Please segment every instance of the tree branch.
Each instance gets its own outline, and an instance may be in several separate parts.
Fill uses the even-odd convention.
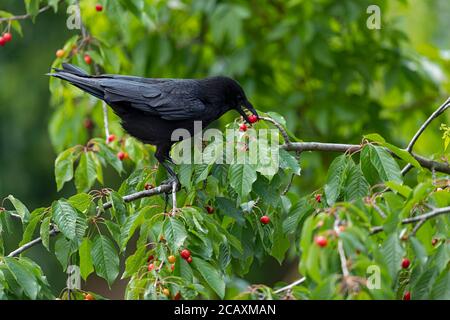
[[[437,216],[450,213],[450,206],[447,207],[439,208],[432,209],[430,212],[424,214],[409,218],[403,219],[401,222],[402,225],[418,222],[420,223],[420,227],[424,222]],[[376,226],[378,227],[373,227],[371,230],[371,234],[375,234],[380,232],[384,230],[382,226]],[[417,230],[414,231],[417,232]]]
[[[25,20],[30,18],[33,16],[30,14],[22,14],[24,15],[19,15],[10,17],[0,18],[0,23],[5,22],[21,20]],[[45,6],[40,9],[39,8],[38,14],[42,13],[50,9],[51,7],[52,6],[48,5],[46,6]]]
[[[172,191],[172,186],[169,184],[164,184],[157,187],[147,190],[142,191],[127,195],[122,198],[124,202],[131,202],[142,198],[149,197],[168,192]],[[23,252],[36,245],[42,242],[42,237],[38,237],[25,244],[8,254],[8,257],[14,257],[19,255]],[[112,202],[107,202],[102,205],[104,210],[112,208]],[[56,235],[60,232],[56,229],[52,229],[49,235],[52,236]]]
[[[361,145],[353,144],[324,143],[316,142],[293,142],[291,143],[282,145],[281,147],[287,151],[299,151],[297,152],[309,151],[339,152],[345,153],[346,152],[354,152],[359,151],[362,147]],[[418,161],[421,166],[430,170],[435,170],[444,173],[450,174],[450,166],[447,164],[428,159],[422,156],[413,153],[412,156]],[[388,149],[387,151],[392,154]]]
[[[444,112],[450,105],[450,98],[448,98],[440,107],[433,112],[430,116],[422,125],[413,137],[405,150],[411,153],[414,146],[417,141],[421,135],[432,121]]]

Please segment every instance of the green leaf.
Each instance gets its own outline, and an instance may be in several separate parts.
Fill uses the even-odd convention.
[[[430,267],[426,265],[422,273],[418,277],[411,289],[412,295],[415,300],[425,300],[429,299],[429,295],[433,284],[438,273],[436,267]]]
[[[216,200],[218,208],[224,215],[231,217],[236,220],[236,222],[240,225],[244,224],[245,220],[243,213],[239,208],[236,208],[235,201],[233,201],[227,198],[221,197],[217,197]]]
[[[90,274],[94,271],[94,268],[91,255],[92,247],[92,243],[89,238],[84,238],[81,244],[79,249],[80,267],[80,273],[83,279],[86,280]]]
[[[57,200],[52,205],[52,214],[53,220],[57,226],[59,230],[63,233],[65,237],[71,240],[76,240],[78,243],[83,237],[87,228],[87,224],[84,217],[79,214],[76,209],[71,206],[67,201],[63,200]]]
[[[40,0],[25,0],[25,5],[27,14],[29,14],[33,17],[33,21],[34,23],[34,18],[39,12],[39,4]]]
[[[37,295],[39,291],[39,284],[35,276],[32,271],[24,265],[21,261],[14,258],[4,257],[4,261],[14,278],[23,290],[26,295],[32,300],[36,299]]]
[[[377,171],[381,180],[384,181],[392,181],[396,182],[401,183],[403,182],[401,172],[399,167],[397,163],[389,153],[382,147],[369,145],[370,155],[370,159],[373,165]]]
[[[436,280],[433,286],[430,297],[431,300],[450,300],[450,272],[449,268],[446,268]]]
[[[184,224],[175,218],[170,217],[167,219],[165,219],[163,228],[165,237],[174,252],[178,251],[178,249],[182,246],[184,242],[187,237],[187,233]]]
[[[206,282],[216,293],[223,300],[225,293],[225,283],[222,276],[219,273],[211,264],[199,258],[193,258],[192,265],[200,274]]]
[[[400,243],[400,239],[396,233],[392,233],[384,242],[381,249],[385,263],[386,263],[387,268],[392,280],[395,281],[397,274],[401,267],[401,262],[404,255],[404,250]]]
[[[49,216],[45,218],[44,218],[41,224],[40,229],[40,238],[41,236],[43,246],[49,251],[50,251],[49,243],[50,237],[49,232],[50,234],[50,227],[51,217]]]
[[[295,174],[300,176],[301,170],[298,159],[294,156],[285,150],[280,148],[279,152],[279,156],[280,166],[283,169],[288,169],[290,170]]]
[[[369,189],[369,185],[364,176],[360,167],[356,165],[351,160],[351,167],[348,171],[348,175],[346,181],[345,192],[344,196],[346,201],[352,201],[363,198],[368,195]]]
[[[27,208],[22,202],[11,195],[10,194],[7,198],[13,205],[19,216],[20,216],[23,223],[27,223],[28,222],[30,218],[30,214],[28,209]]]
[[[129,240],[133,235],[136,229],[143,223],[145,210],[140,210],[139,212],[135,213],[132,215],[127,217],[121,229],[120,242],[120,251],[124,251]]]
[[[120,161],[115,153],[106,145],[105,144],[103,140],[99,139],[95,139],[97,145],[99,149],[99,153],[98,151],[99,156],[106,160],[107,164],[108,162],[120,175],[123,171],[123,166],[122,161]]]
[[[334,159],[329,168],[328,173],[327,182],[324,188],[325,193],[327,202],[330,206],[334,204],[338,199],[343,189],[346,177],[346,173],[347,169],[349,163],[347,155],[341,155]]]
[[[89,194],[85,193],[81,193],[73,196],[68,199],[69,204],[81,212],[83,212],[87,210],[93,200],[93,196]]]
[[[56,257],[63,267],[63,270],[66,270],[69,263],[70,257],[72,254],[76,249],[77,245],[72,241],[67,239],[63,236],[59,236],[55,243],[55,249],[54,247]]]
[[[91,253],[93,262],[97,275],[98,275],[106,280],[110,286],[114,281],[117,277],[119,273],[119,257],[114,245],[110,239],[102,235],[100,235],[95,238]]]
[[[72,180],[73,176],[73,166],[75,158],[73,154],[73,149],[67,149],[58,156],[55,161],[55,176],[57,187],[57,191],[60,191],[66,182]]]
[[[34,211],[31,215],[31,219],[24,230],[23,237],[19,245],[20,246],[21,246],[30,241],[33,237],[36,228],[39,222],[41,221],[42,215],[45,209],[43,208],[39,208]]]
[[[420,169],[422,168],[418,162],[410,153],[391,144],[386,142],[384,138],[380,135],[375,133],[373,134],[369,134],[364,136],[366,139],[377,142],[381,145],[388,149],[393,153],[406,162],[409,163],[415,167]]]
[[[404,197],[408,199],[412,192],[412,189],[409,187],[405,185],[403,185],[393,181],[389,181],[385,182],[385,184],[388,188],[398,193]]]
[[[283,230],[282,226],[280,224],[276,224],[275,227],[273,239],[273,244],[271,252],[271,254],[280,264],[281,265],[284,260],[285,256],[286,253],[290,246],[290,242],[287,237]]]
[[[228,175],[230,180],[230,184],[232,188],[236,191],[241,198],[243,198],[249,194],[252,189],[252,184],[256,181],[257,177],[256,171],[253,165],[245,164],[237,164],[235,163],[230,165]]]
[[[140,246],[133,255],[130,255],[127,259],[125,263],[125,271],[122,276],[122,279],[132,276],[135,273],[141,268],[146,265],[147,259],[147,254],[146,247],[144,246]]]
[[[93,185],[97,177],[96,165],[92,158],[85,152],[81,154],[81,155],[79,164],[75,172],[75,185],[78,192],[85,192],[89,190]]]

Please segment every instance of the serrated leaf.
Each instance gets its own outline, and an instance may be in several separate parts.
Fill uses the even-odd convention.
[[[252,184],[256,181],[257,177],[256,171],[253,165],[247,164],[237,164],[235,163],[230,165],[228,174],[230,181],[229,181],[231,186],[238,194],[242,198],[248,195],[252,189]]]
[[[76,209],[71,206],[67,201],[63,200],[57,200],[52,205],[52,214],[53,220],[57,226],[59,230],[63,233],[66,238],[79,242],[83,237],[87,228],[87,224],[85,218],[78,213]]]
[[[75,158],[72,149],[69,149],[59,154],[55,161],[55,178],[57,186],[57,191],[60,191],[66,182],[72,180],[73,176],[73,166]]]
[[[200,274],[206,282],[216,293],[223,300],[225,293],[225,283],[222,277],[216,269],[209,263],[199,258],[193,258],[192,265]]]
[[[68,199],[69,204],[81,212],[83,212],[88,209],[90,205],[93,200],[93,196],[89,194],[85,193],[81,193],[73,196]]]
[[[91,255],[92,247],[92,243],[89,238],[84,238],[81,244],[79,249],[80,267],[80,273],[83,279],[86,280],[90,274],[94,271],[94,268]]]
[[[91,252],[92,256],[92,260],[97,274],[98,275],[106,280],[110,286],[114,281],[117,277],[119,273],[119,257],[117,252],[112,241],[103,235],[100,235],[95,238]]]
[[[127,217],[122,227],[121,228],[120,243],[120,247],[121,251],[124,251],[129,240],[133,235],[137,228],[143,223],[144,219],[144,210],[140,210],[139,212],[135,213],[132,215]]]
[[[346,201],[352,201],[360,199],[368,195],[369,189],[369,185],[364,176],[362,172],[360,167],[354,164],[353,163],[351,167],[348,171],[348,175],[346,181],[345,192],[344,197]]]
[[[377,146],[373,146],[369,145],[370,155],[370,159],[374,167],[377,171],[381,180],[384,181],[394,181],[399,183],[403,183],[401,172],[399,167],[397,163],[394,159],[384,148]]]
[[[401,267],[401,262],[404,255],[404,250],[400,243],[399,237],[396,233],[392,233],[384,242],[381,249],[385,263],[386,263],[387,268],[392,280],[395,281],[397,274]]]
[[[178,249],[182,246],[184,242],[187,237],[187,233],[184,224],[180,221],[172,217],[170,217],[164,221],[164,234],[166,239],[174,252],[178,251]]]
[[[386,142],[384,138],[380,135],[375,133],[373,134],[369,134],[364,136],[366,139],[377,142],[381,145],[388,149],[393,153],[399,157],[401,159],[417,168],[421,169],[421,167],[417,160],[408,152],[405,150],[399,148],[391,144]]]
[[[92,158],[85,152],[81,154],[81,155],[79,164],[75,172],[75,185],[78,192],[86,192],[92,187],[95,182],[97,175],[96,165]]]
[[[36,299],[37,295],[39,291],[39,284],[35,276],[32,271],[24,265],[21,261],[14,258],[4,257],[4,261],[14,278],[23,290],[26,295],[31,299]]]
[[[327,202],[330,206],[334,204],[339,198],[343,189],[346,177],[346,173],[349,161],[347,155],[341,155],[334,159],[330,166],[328,171],[327,182],[324,188],[325,193]]]
[[[450,300],[450,272],[449,268],[446,268],[436,280],[432,288],[431,294],[430,297],[431,300]]]
[[[108,163],[120,174],[123,172],[123,166],[122,161],[119,160],[117,156],[108,146],[103,143],[105,142],[96,139],[97,145],[99,149],[99,153],[98,151],[99,156],[103,158]]]
[[[40,228],[40,238],[41,236],[43,246],[49,251],[50,251],[49,242],[50,234],[49,236],[50,230],[50,225],[51,217],[49,216],[45,218],[42,221]]]
[[[28,222],[30,218],[30,214],[28,209],[27,208],[20,200],[16,199],[13,195],[9,195],[7,198],[13,205],[18,215],[20,216],[23,223],[27,223]]]

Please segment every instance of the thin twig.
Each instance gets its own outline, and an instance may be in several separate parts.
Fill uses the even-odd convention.
[[[406,149],[406,151],[410,152],[411,153],[414,146],[416,142],[427,127],[431,122],[445,111],[450,105],[450,98],[448,98],[440,107],[433,112],[430,116],[422,125],[413,137],[409,143]]]
[[[422,224],[428,220],[437,216],[450,213],[450,206],[446,207],[440,208],[436,208],[427,213],[413,217],[404,219],[401,222],[402,225],[418,222]],[[373,227],[371,230],[371,234],[375,234],[380,232],[383,231],[383,226],[376,226],[378,227]]]
[[[30,14],[22,14],[24,15],[20,15],[9,17],[0,18],[0,23],[5,22],[21,20],[25,20],[30,18],[33,16]],[[50,9],[51,7],[52,6],[49,5],[45,6],[40,9],[39,10],[37,14],[38,14],[42,13]]]
[[[106,104],[103,100],[102,104],[103,112],[103,117],[104,125],[105,135],[106,143],[110,142],[108,141],[110,134],[109,130],[108,117],[108,109]]]
[[[343,245],[343,241],[340,237],[338,240],[338,251],[340,259],[342,272],[344,278],[349,277],[350,273],[348,269],[347,262]],[[340,220],[336,218],[334,225],[334,229],[337,235],[339,235],[340,230],[339,229]]]
[[[142,198],[149,197],[163,193],[170,192],[171,188],[172,188],[170,184],[164,184],[152,189],[142,191],[127,195],[122,198],[124,202],[131,202]],[[8,254],[8,257],[13,257],[17,256],[23,252],[37,244],[42,242],[42,237],[38,237],[23,245],[17,249]],[[104,210],[108,209],[112,207],[112,202],[107,202],[102,205]],[[53,236],[60,232],[56,229],[52,229],[48,235]]]
[[[13,257],[17,256],[28,249],[42,242],[42,238],[40,237],[38,237],[25,244],[8,254],[8,257]],[[59,233],[60,232],[56,229],[52,229],[49,233],[49,236],[53,236]]]
[[[303,277],[299,279],[288,285],[274,291],[274,293],[278,294],[279,293],[292,289],[293,287],[298,285],[302,283],[306,280],[306,277]]]
[[[412,150],[415,144],[421,135],[432,121],[444,112],[450,105],[450,98],[448,98],[440,107],[433,112],[430,116],[422,125],[413,137],[409,143],[406,149],[406,151],[407,151],[412,154]],[[409,163],[402,169],[401,174],[404,175],[411,169],[412,169],[412,165]],[[437,168],[433,167],[432,167],[428,169],[434,170]]]
[[[268,117],[259,117],[259,119],[270,122],[275,125],[280,132],[283,137],[285,144],[289,145],[291,142],[288,134],[287,133],[287,132],[282,125],[273,119]]]

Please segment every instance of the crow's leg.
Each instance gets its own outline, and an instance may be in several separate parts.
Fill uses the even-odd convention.
[[[176,203],[176,193],[179,189],[180,185],[178,178],[175,172],[172,168],[169,163],[173,163],[173,162],[169,155],[170,151],[171,145],[158,145],[156,151],[155,156],[160,163],[166,170],[169,176],[168,180],[163,182],[172,186],[172,210],[171,214],[174,216],[177,210]],[[165,204],[165,210],[166,212],[168,198],[166,193]]]

